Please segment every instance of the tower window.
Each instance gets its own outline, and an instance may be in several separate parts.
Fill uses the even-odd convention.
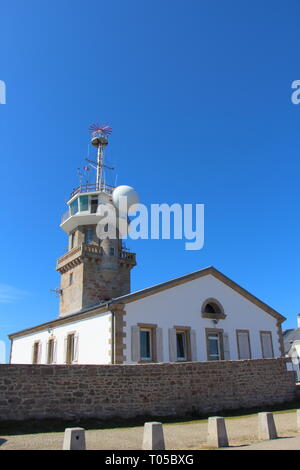
[[[93,239],[93,229],[86,229],[85,232],[85,243],[90,244],[88,243],[92,243]]]
[[[78,199],[77,199],[71,203],[70,206],[70,211],[71,215],[73,215],[77,213],[78,211]]]
[[[92,197],[91,200],[91,213],[96,213],[98,208],[98,197]]]
[[[80,196],[79,200],[80,202],[80,211],[88,211],[88,196]]]
[[[75,244],[75,233],[74,231],[71,235],[71,249],[74,248]]]
[[[69,280],[69,285],[72,285],[73,283],[73,273],[70,273]]]

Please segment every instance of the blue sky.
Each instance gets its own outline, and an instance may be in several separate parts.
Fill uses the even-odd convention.
[[[96,0],[3,0],[1,4],[0,53],[0,77],[7,85],[7,105],[0,105],[1,198],[2,202],[0,285],[0,339],[6,340],[6,334],[58,317],[58,301],[50,289],[59,286],[59,276],[55,270],[55,259],[65,253],[67,238],[59,228],[60,215],[66,210],[65,201],[78,182],[76,169],[83,166],[88,146],[88,126],[95,121],[111,123],[113,130],[106,161],[117,167],[118,184],[130,184],[138,190],[143,203],[205,203],[205,247],[197,252],[184,250],[184,241],[146,240],[130,241],[129,245],[137,254],[138,265],[132,272],[132,291],[208,266],[213,265],[287,317],[286,328],[296,326],[296,315],[299,311],[300,262],[299,181],[300,107],[291,103],[291,82],[300,78],[299,45],[299,1],[185,0]]]

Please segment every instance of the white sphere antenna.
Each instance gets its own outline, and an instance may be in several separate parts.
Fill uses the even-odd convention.
[[[134,212],[132,208],[134,205],[139,203],[139,196],[136,190],[130,186],[122,185],[115,188],[112,194],[112,198],[114,206],[119,210],[121,214],[130,214]],[[124,203],[127,203],[127,213],[124,209]]]

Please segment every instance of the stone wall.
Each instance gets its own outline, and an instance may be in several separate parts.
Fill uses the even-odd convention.
[[[110,419],[114,417],[131,418],[139,416],[150,417],[197,415],[225,410],[268,406],[291,401],[295,398],[295,386],[293,372],[287,371],[286,362],[291,360],[282,358],[238,361],[151,364],[141,365],[70,365],[14,365],[4,364],[0,365],[0,420],[17,420],[51,418],[71,419],[88,418]]]

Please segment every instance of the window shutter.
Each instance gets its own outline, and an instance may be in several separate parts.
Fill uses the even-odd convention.
[[[247,332],[238,332],[238,337],[239,355],[239,359],[250,359],[251,357],[249,343],[249,336]]]
[[[38,356],[37,363],[40,364],[41,364],[42,352],[42,344],[40,341],[38,349]]]
[[[51,362],[48,362],[49,346],[50,348],[49,339],[46,344],[46,361],[45,359],[46,364],[51,364]]]
[[[174,328],[170,328],[169,331],[169,358],[170,362],[174,362],[177,361],[177,352],[176,333],[176,329]]]
[[[68,345],[68,336],[65,336],[64,341],[64,352],[63,361],[66,365],[67,361]]]
[[[190,336],[191,354],[191,361],[197,361],[197,343],[196,332],[193,328],[190,332]]]
[[[272,341],[271,334],[267,333],[262,333],[262,340],[263,358],[273,358],[274,356],[273,357]]]
[[[224,355],[224,360],[230,360],[230,352],[229,341],[229,337],[228,333],[224,333],[223,335],[223,339]]]
[[[163,362],[163,332],[162,328],[157,328],[156,331],[156,356],[157,362]]]
[[[53,363],[56,363],[57,361],[57,341],[58,340],[54,339],[53,348]]]
[[[140,361],[140,328],[137,326],[132,326],[131,331],[131,347],[132,357],[132,361],[136,362]]]
[[[79,337],[78,333],[74,335],[74,356],[73,363],[78,363],[78,358],[79,350],[78,352],[79,346]]]
[[[34,361],[34,357],[35,347],[35,343],[33,343],[32,346],[32,353],[31,362],[33,365]]]

